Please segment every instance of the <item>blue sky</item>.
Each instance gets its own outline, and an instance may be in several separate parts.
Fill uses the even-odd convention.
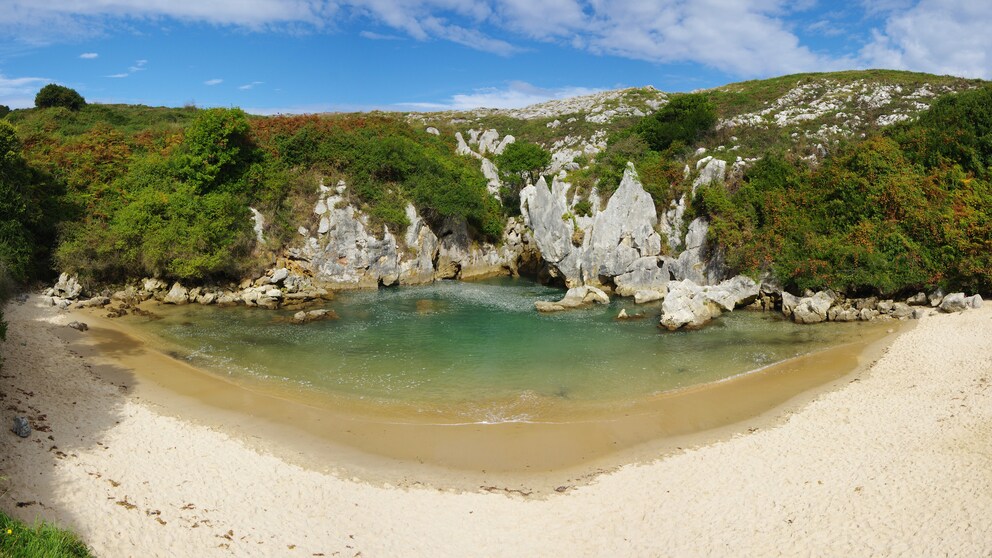
[[[0,103],[15,107],[32,106],[35,92],[46,83],[55,82],[75,88],[89,101],[174,106],[239,106],[255,113],[340,111],[377,109],[400,110],[521,106],[548,99],[622,87],[651,85],[666,91],[684,91],[788,73],[872,67],[902,69],[992,79],[992,13],[986,0],[893,0],[838,2],[819,0],[59,0],[4,0],[0,24]]]

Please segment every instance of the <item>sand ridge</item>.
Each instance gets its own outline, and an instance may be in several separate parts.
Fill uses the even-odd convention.
[[[102,381],[65,340],[76,333],[63,327],[71,318],[31,302],[9,305],[5,311],[12,326],[1,351],[5,360],[0,381],[5,425],[14,413],[29,415],[40,428],[26,440],[0,431],[0,475],[7,476],[0,507],[22,518],[55,520],[76,529],[100,556],[602,556],[928,555],[985,556],[992,554],[992,308],[925,318],[916,328],[900,336],[870,371],[838,390],[822,394],[777,426],[601,475],[592,482],[540,500],[507,493],[441,491],[427,486],[399,487],[372,484],[306,469],[255,450],[225,433],[171,417],[128,392],[128,370],[119,370],[120,382]]]

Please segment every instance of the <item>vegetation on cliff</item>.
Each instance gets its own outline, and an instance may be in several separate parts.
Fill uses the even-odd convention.
[[[22,281],[53,269],[81,272],[103,282],[145,275],[182,279],[239,278],[256,265],[259,258],[297,242],[296,228],[314,226],[313,206],[319,183],[347,182],[346,200],[367,215],[370,230],[402,233],[408,224],[408,203],[436,229],[452,218],[466,221],[475,240],[499,241],[507,216],[517,212],[516,193],[527,180],[569,164],[571,210],[578,215],[590,215],[594,188],[602,202],[616,189],[628,161],[633,161],[660,214],[687,195],[686,217],[705,215],[711,220],[710,242],[734,271],[774,275],[788,287],[890,292],[939,286],[983,292],[992,289],[990,167],[992,163],[992,92],[981,82],[901,72],[866,71],[788,76],[681,95],[634,89],[517,110],[427,115],[371,114],[252,117],[237,109],[158,108],[45,101],[46,108],[12,111],[0,124],[0,260],[13,278]],[[495,159],[503,179],[502,203],[489,194],[477,159],[455,154],[454,132],[469,126],[515,134],[517,140]],[[700,148],[734,167],[725,185],[701,185],[691,200]],[[256,244],[248,208],[257,208],[267,217],[266,246]],[[426,123],[441,129],[441,135],[426,133]]]
[[[757,275],[769,270],[788,287],[890,293],[939,286],[982,292],[992,291],[992,89],[987,86],[940,99],[915,122],[905,123],[841,147],[817,166],[783,153],[769,154],[746,172],[739,184],[707,186],[698,193],[701,210],[711,218],[711,240],[724,251],[727,263],[735,269]]]

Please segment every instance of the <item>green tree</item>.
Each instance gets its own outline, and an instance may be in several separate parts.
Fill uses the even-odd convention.
[[[0,105],[0,119],[2,119],[6,117],[11,111],[10,107],[6,105]]]
[[[0,266],[6,267],[11,277],[18,281],[24,281],[45,265],[45,249],[52,237],[55,225],[51,221],[54,201],[53,194],[43,176],[26,162],[22,154],[21,144],[14,127],[5,120],[0,120]]]
[[[35,104],[37,108],[63,107],[74,111],[82,108],[86,103],[83,97],[76,91],[67,87],[54,84],[48,84],[41,89],[37,94],[35,100]]]
[[[494,162],[509,183],[518,185],[527,180],[536,181],[539,175],[551,163],[551,154],[539,145],[525,141],[518,141],[507,146],[502,153],[496,156]]]
[[[651,148],[656,151],[664,151],[677,142],[690,146],[706,133],[712,129],[716,122],[716,112],[712,103],[704,94],[687,94],[674,97],[661,109],[652,115],[641,120],[635,128],[635,132],[642,136]]]
[[[202,111],[186,130],[185,137],[175,160],[175,171],[179,178],[194,185],[199,193],[209,192],[223,186],[226,190],[237,189],[241,186],[240,179],[258,154],[251,136],[251,128],[246,114],[241,109],[225,109],[218,108]]]

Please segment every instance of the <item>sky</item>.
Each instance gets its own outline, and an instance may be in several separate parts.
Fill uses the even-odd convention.
[[[515,107],[602,90],[651,85],[668,92],[689,91],[739,81],[803,72],[866,68],[887,68],[992,79],[992,10],[985,0],[489,0],[0,0],[0,103],[15,108],[31,107],[38,89],[51,82],[74,88],[90,102],[167,106],[238,107],[259,114],[371,110],[430,110]]]

